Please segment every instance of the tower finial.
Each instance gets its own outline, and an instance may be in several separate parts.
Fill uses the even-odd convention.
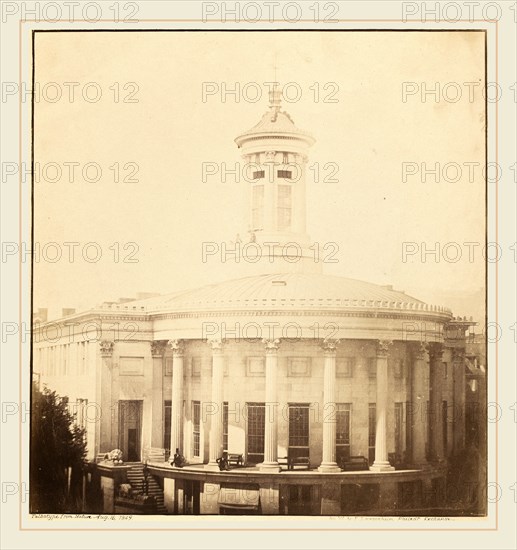
[[[281,107],[282,91],[280,88],[279,90],[276,80],[275,80],[273,87],[269,92],[269,107],[272,113],[272,118],[270,119],[274,122],[276,119]]]

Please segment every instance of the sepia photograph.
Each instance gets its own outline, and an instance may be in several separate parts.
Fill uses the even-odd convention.
[[[487,240],[487,37],[484,29],[384,30],[373,26],[354,30],[277,30],[95,29],[35,30],[32,35],[32,299],[29,514],[74,514],[143,515],[174,523],[178,516],[274,516],[463,518],[487,517],[487,374],[487,264],[498,252]]]

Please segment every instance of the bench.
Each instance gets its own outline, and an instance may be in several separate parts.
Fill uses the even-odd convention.
[[[297,457],[291,457],[288,461],[288,466],[290,470],[294,470],[297,466],[299,466],[304,469],[310,469],[310,458],[307,456],[301,456]]]
[[[286,456],[284,457],[278,457],[278,463],[281,468],[288,469],[288,457]]]
[[[359,455],[354,456],[350,456],[347,460],[341,460],[340,466],[343,471],[358,471],[369,470],[369,465],[368,461],[365,456]]]
[[[228,452],[228,465],[231,466],[235,466],[239,467],[244,465],[243,454],[241,453],[234,453]]]
[[[298,467],[305,469],[310,469],[310,460],[308,456],[290,457],[286,456],[284,457],[279,457],[278,462],[281,467],[285,467],[289,470],[293,470]]]

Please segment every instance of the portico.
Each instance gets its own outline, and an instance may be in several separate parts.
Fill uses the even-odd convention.
[[[243,455],[245,463],[257,464],[261,472],[280,473],[279,456],[302,455],[300,440],[306,436],[309,467],[323,473],[342,472],[337,457],[340,442],[346,446],[344,456],[369,456],[367,433],[356,433],[358,428],[368,424],[368,411],[357,398],[374,404],[376,413],[374,429],[375,455],[369,469],[380,473],[396,469],[390,456],[404,456],[404,465],[420,468],[440,459],[440,444],[443,440],[443,432],[435,428],[431,430],[427,421],[426,395],[431,397],[430,403],[442,403],[439,381],[432,388],[430,382],[436,379],[425,374],[438,363],[437,350],[444,349],[441,345],[426,346],[417,342],[344,338],[304,339],[294,342],[284,339],[264,339],[257,342],[244,342],[237,339],[215,339],[206,342],[186,339],[167,341],[168,355],[172,355],[172,371],[170,420],[164,418],[162,423],[171,425],[170,454],[177,448],[193,463],[206,459],[205,469],[219,472],[218,460],[225,451]],[[206,450],[197,458],[192,447],[192,424],[187,397],[199,405],[201,413],[200,435]],[[197,375],[191,369],[199,359],[200,348],[204,354],[208,377],[205,392],[198,395],[186,388]],[[285,389],[297,385],[311,384],[303,399],[292,400]],[[389,419],[394,416],[397,401],[404,404],[406,422],[396,426]],[[248,419],[249,411],[258,407],[263,409],[263,428]],[[251,440],[262,449],[262,461],[249,457]],[[294,408],[304,411],[302,424],[296,422],[292,413]],[[396,431],[403,429],[402,448],[397,446]],[[358,349],[369,350],[367,358],[354,355]],[[256,389],[247,392],[246,384],[254,383]],[[341,435],[337,444],[338,422]],[[230,402],[232,407],[229,419],[228,410]]]

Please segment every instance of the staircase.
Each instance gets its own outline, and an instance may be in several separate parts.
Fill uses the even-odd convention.
[[[143,470],[143,463],[131,463],[129,464],[125,463],[131,466],[131,468],[127,473],[128,482],[130,483],[134,492],[143,493],[143,483],[144,479]],[[148,494],[156,499],[157,507],[157,514],[167,514],[167,510],[164,505],[164,498],[162,489],[153,475],[149,474],[148,478]]]

